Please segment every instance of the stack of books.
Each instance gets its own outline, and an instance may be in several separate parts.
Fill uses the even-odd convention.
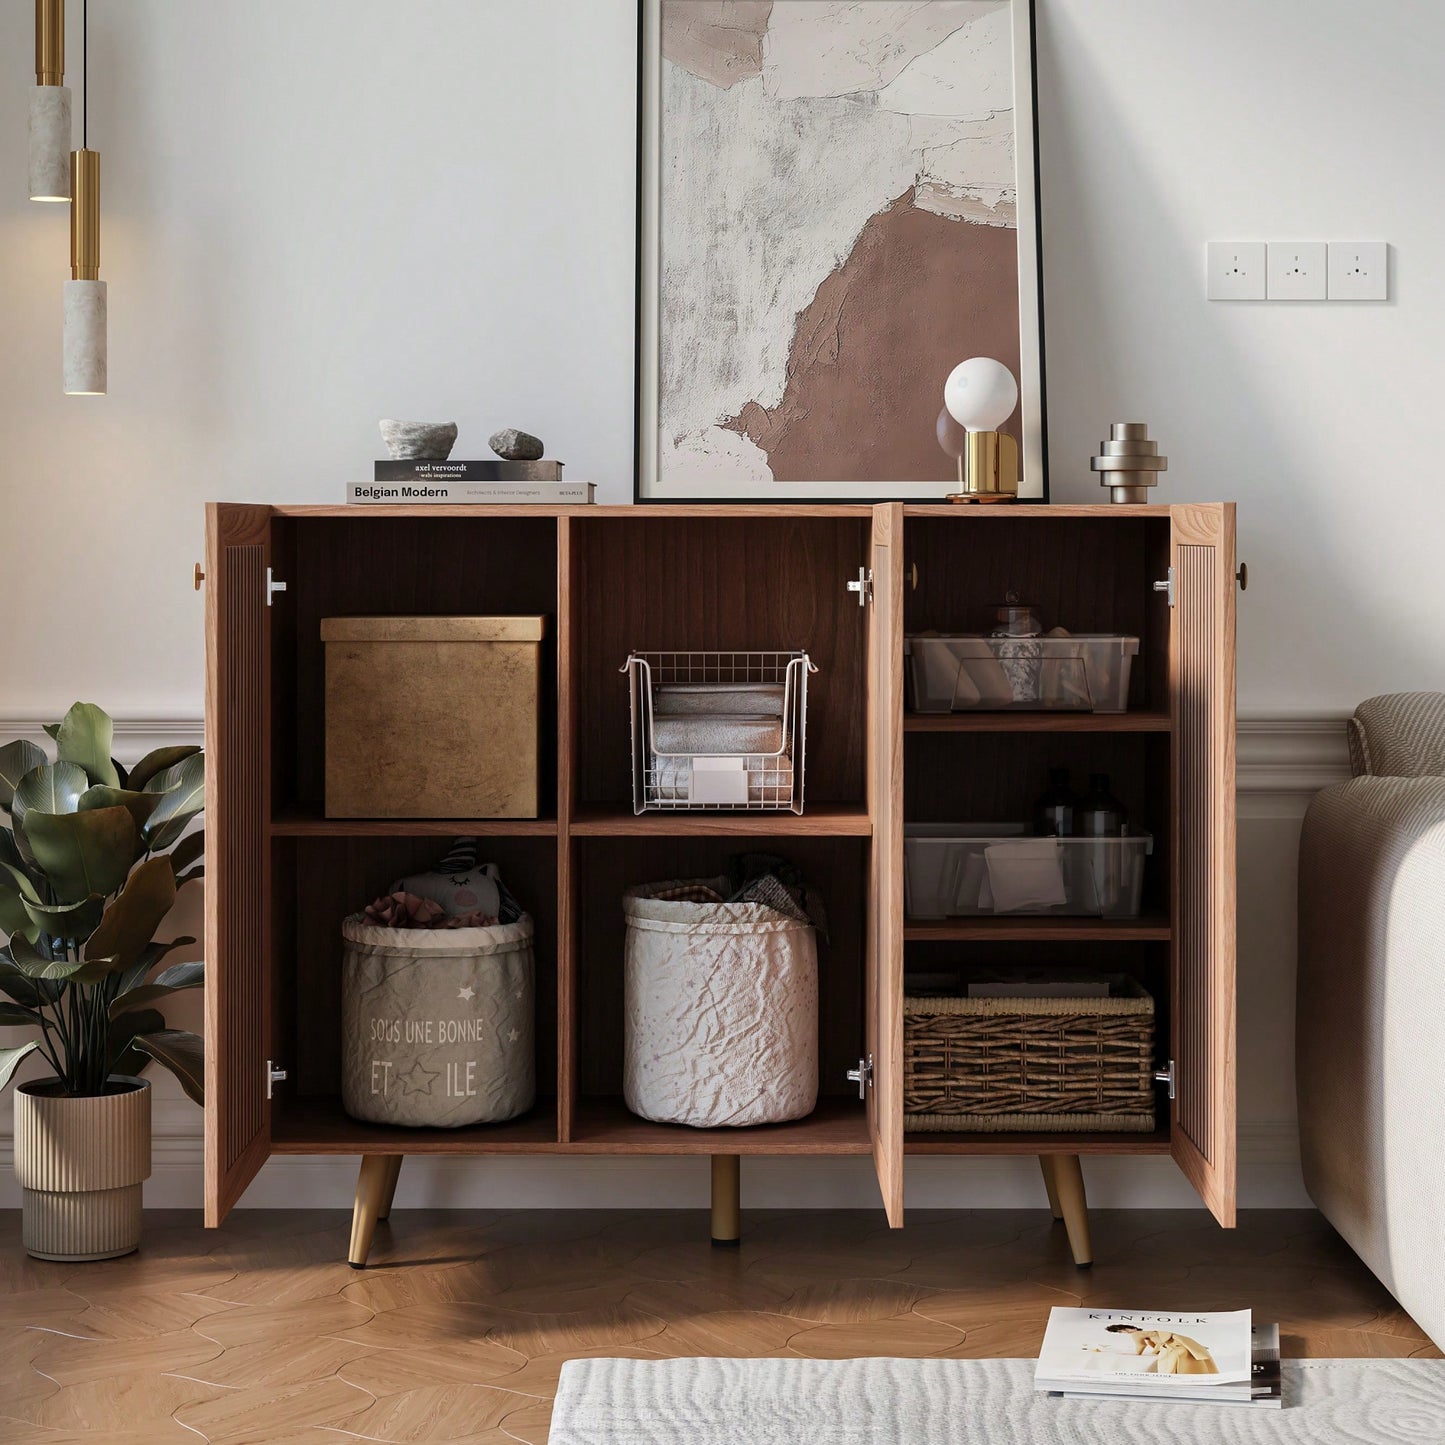
[[[1045,1335],[1035,1376],[1035,1388],[1063,1398],[1187,1403],[1278,1408],[1282,1405],[1278,1324],[1253,1324],[1251,1310],[1213,1313],[1134,1311],[1081,1308],[1053,1308]]]
[[[360,504],[407,505],[422,504],[593,504],[595,484],[562,480],[563,463],[555,461],[461,460],[415,460],[376,460],[373,484],[353,484],[347,487],[347,503]]]

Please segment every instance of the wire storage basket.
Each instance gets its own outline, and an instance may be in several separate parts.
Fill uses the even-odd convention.
[[[804,650],[721,652],[634,652],[622,670],[629,676],[634,813],[656,810],[783,811],[803,813],[807,678],[815,669]]]

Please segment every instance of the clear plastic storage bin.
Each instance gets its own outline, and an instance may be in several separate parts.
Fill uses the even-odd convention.
[[[974,710],[1065,710],[1106,712],[1126,712],[1132,661],[1139,649],[1138,637],[1108,634],[1020,637],[953,634],[908,637],[904,643],[914,711],[928,713]]]
[[[960,916],[1015,915],[1137,917],[1141,908],[1145,861],[1152,851],[1152,835],[1137,832],[1117,838],[1066,838],[1029,836],[1020,825],[910,824],[905,833],[905,886],[907,915],[920,919]]]

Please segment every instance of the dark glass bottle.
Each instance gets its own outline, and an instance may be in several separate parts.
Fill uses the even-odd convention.
[[[1091,838],[1119,837],[1123,835],[1126,819],[1125,807],[1109,792],[1109,776],[1104,773],[1090,774],[1089,792],[1077,804],[1074,814],[1074,836]]]
[[[1075,830],[1075,815],[1079,800],[1070,786],[1070,773],[1067,768],[1055,767],[1049,770],[1049,785],[1034,805],[1034,834],[1041,836],[1071,837]]]

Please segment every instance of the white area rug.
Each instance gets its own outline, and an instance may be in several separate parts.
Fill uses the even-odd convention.
[[[1112,1404],[1051,1399],[1032,1390],[1033,1360],[951,1360],[875,1358],[819,1362],[791,1357],[758,1359],[576,1359],[563,1366],[548,1445],[1095,1445],[1389,1445],[1440,1445],[1445,1439],[1445,1361],[1381,1359],[1285,1361],[1283,1411],[1200,1405]]]

